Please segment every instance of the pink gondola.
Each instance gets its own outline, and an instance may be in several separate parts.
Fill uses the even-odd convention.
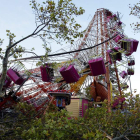
[[[112,51],[116,52],[116,60],[121,61],[122,59],[122,54],[119,52],[120,48],[121,47],[116,47],[112,49],[114,50]]]
[[[7,74],[10,78],[15,84],[20,85],[24,82],[24,79],[20,76],[18,72],[12,69],[9,69],[7,72]]]
[[[127,76],[127,75],[126,71],[122,71],[120,75],[123,79]]]
[[[42,81],[47,82],[51,82],[54,75],[52,67],[51,69],[47,63],[45,66],[41,66],[40,68],[41,72]]]
[[[104,58],[97,58],[95,59],[89,60],[89,63],[88,61],[90,68],[90,69],[92,73],[93,76],[98,76],[99,75],[107,73],[106,72],[105,65],[103,59]]]
[[[136,65],[135,64],[135,60],[131,60],[128,62],[128,66]]]
[[[105,9],[107,10],[105,12],[107,17],[110,16],[112,16],[112,14],[109,10]]]
[[[117,98],[114,102],[112,108],[115,109],[116,109],[119,104],[121,105],[121,110],[123,108],[123,104],[125,100],[125,98],[123,97],[117,97]]]
[[[127,74],[130,75],[134,75],[134,70],[132,69],[127,69]]]
[[[133,48],[133,52],[136,52],[137,51],[138,43],[140,42],[134,39],[127,39],[132,42]]]
[[[64,79],[67,83],[73,83],[78,81],[80,77],[76,69],[75,69],[73,65],[70,65],[66,68],[65,66],[60,69],[60,73]]]
[[[133,52],[136,52],[137,51],[138,43],[140,42],[134,39],[133,42]]]
[[[4,83],[3,88],[5,88],[9,87],[12,81],[11,80],[7,75],[6,78],[6,79]],[[1,78],[1,74],[0,76]]]
[[[121,39],[124,38],[124,35],[121,34],[118,34],[118,32],[115,33],[115,35],[117,35],[115,38],[112,39],[117,43],[121,43],[119,42]],[[117,35],[118,34],[118,35]]]
[[[125,55],[128,56],[132,54],[133,52],[133,41],[130,39],[125,39],[121,40],[121,48],[127,51]]]
[[[117,23],[118,25],[119,26],[123,23],[120,21]]]
[[[116,47],[110,50],[107,50],[107,53],[109,58],[109,62],[111,65],[114,60],[116,63],[116,60],[121,61],[122,59],[122,55],[119,51],[120,48],[118,47]],[[113,53],[114,53],[114,54],[113,55]]]

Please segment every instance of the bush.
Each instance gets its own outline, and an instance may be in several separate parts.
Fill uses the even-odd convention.
[[[45,115],[40,117],[39,119],[37,116],[37,112],[30,106],[26,104],[21,104],[17,105],[15,113],[16,112],[18,112],[17,118],[14,121],[10,122],[7,121],[8,118],[6,119],[7,123],[3,123],[4,128],[6,131],[1,135],[1,139],[3,140],[7,139],[12,140],[10,139],[16,140],[20,139],[29,140],[60,140],[58,139],[65,140],[83,140],[94,140],[92,139],[99,140],[106,140],[110,139],[115,140],[122,140],[126,139],[135,140],[140,138],[140,106],[138,98],[136,98],[135,101],[133,99],[133,107],[130,103],[130,110],[127,109],[128,107],[123,110],[117,109],[113,111],[110,113],[107,112],[107,108],[106,104],[103,104],[102,107],[93,108],[89,108],[86,113],[84,118],[75,118],[67,119],[70,117],[68,112],[66,110],[56,111],[58,109],[54,106],[51,106],[49,110]],[[24,111],[26,111],[29,113],[24,113]]]

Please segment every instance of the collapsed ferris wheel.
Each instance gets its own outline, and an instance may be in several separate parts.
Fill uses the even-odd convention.
[[[96,98],[100,96],[100,100],[103,101],[106,99],[111,100],[111,97],[117,90],[121,96],[123,90],[129,87],[127,83],[129,80],[131,75],[134,75],[134,70],[135,60],[132,53],[137,51],[138,41],[134,39],[128,38],[124,33],[123,26],[125,25],[120,21],[118,12],[116,14],[106,9],[98,9],[95,14],[93,18],[89,24],[84,34],[83,38],[78,40],[68,47],[61,49],[55,53],[48,55],[49,58],[46,63],[42,66],[38,68],[35,67],[36,62],[40,59],[40,56],[34,56],[27,58],[23,58],[13,62],[7,72],[7,76],[3,90],[5,91],[6,97],[0,101],[0,109],[8,108],[18,100],[18,99],[29,104],[31,104],[37,109],[35,110],[45,109],[51,100],[55,105],[57,100],[53,100],[52,92],[54,91],[67,93],[71,92],[73,96],[77,95],[81,92],[85,92],[86,87],[90,87],[90,94],[93,99],[96,100]],[[26,69],[26,63],[31,63],[31,69]],[[113,86],[113,89],[109,88]],[[68,100],[68,104],[70,103]]]

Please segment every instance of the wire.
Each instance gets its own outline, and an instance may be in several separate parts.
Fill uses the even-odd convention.
[[[48,55],[48,57],[57,56],[67,54],[78,52],[90,49],[94,48],[109,41],[114,38],[118,35],[119,35],[119,33],[110,38],[96,45],[90,47],[77,50],[66,52],[61,53],[53,54]],[[45,55],[40,55],[42,56],[38,56],[25,58],[13,60],[11,61],[23,60],[37,58],[39,58]]]

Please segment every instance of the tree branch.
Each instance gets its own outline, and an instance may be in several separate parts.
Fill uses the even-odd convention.
[[[13,52],[8,55],[8,57],[12,56],[15,52],[24,52],[24,50],[22,51],[17,48],[13,51]]]
[[[2,68],[3,66],[2,73],[0,80],[0,96],[2,97],[3,96],[2,93],[2,89],[6,78],[7,70],[8,56],[10,52],[10,49],[9,48],[11,47],[11,43],[12,39],[10,37],[9,41],[9,45],[7,49],[6,50],[5,55],[3,59],[3,63]]]
[[[32,34],[36,34],[35,33],[39,27],[43,25],[44,23],[41,24],[37,26],[37,27]]]
[[[42,28],[38,30],[38,31],[37,30],[39,27],[42,26],[43,24],[41,24],[38,26],[36,28],[33,33],[21,39],[8,47],[7,51],[9,51],[9,50],[19,43],[32,36],[36,35],[41,31],[47,26],[49,22],[51,21],[50,19]],[[36,31],[37,31],[37,32]]]
[[[3,60],[4,57],[1,55],[0,54],[0,58]]]

